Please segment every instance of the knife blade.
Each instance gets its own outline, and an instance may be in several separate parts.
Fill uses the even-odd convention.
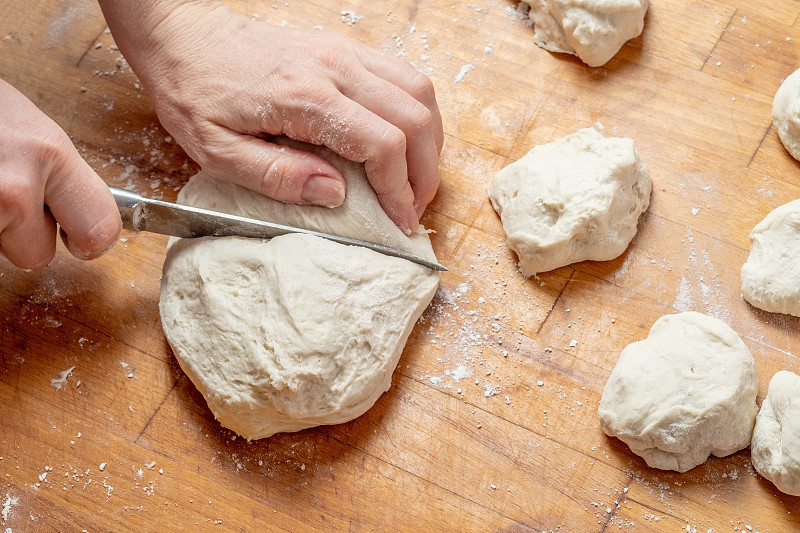
[[[299,233],[324,238],[341,244],[365,247],[382,254],[407,260],[436,271],[447,271],[444,266],[409,253],[379,244],[250,218],[179,204],[145,198],[137,193],[125,189],[109,186],[120,212],[124,228],[137,231],[144,231],[184,238],[239,236],[243,237],[267,239],[291,233]]]

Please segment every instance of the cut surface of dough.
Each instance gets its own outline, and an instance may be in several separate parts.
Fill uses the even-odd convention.
[[[772,482],[782,492],[800,497],[800,376],[788,371],[779,371],[771,379],[766,397],[757,416],[751,444],[751,456],[754,467],[763,476]]]
[[[648,7],[648,0],[523,0],[531,6],[529,17],[534,25],[534,42],[539,46],[550,51],[576,55],[586,64],[593,67],[602,66],[616,54],[625,42],[640,35],[644,25],[644,17]]]
[[[391,377],[410,332],[437,290],[439,274],[413,263],[355,246],[346,246],[313,236],[294,234],[268,240],[236,238],[173,239],[169,245],[162,278],[160,307],[163,329],[183,370],[203,395],[216,418],[224,426],[249,439],[265,438],[275,433],[344,422],[363,414],[391,384]],[[435,260],[428,236],[423,231],[409,239],[386,217],[366,179],[362,166],[344,160],[322,149],[296,145],[322,154],[341,171],[346,180],[347,198],[341,207],[333,209],[279,203],[233,184],[218,181],[201,172],[190,180],[178,196],[180,203],[376,242]]]
[[[794,200],[775,209],[766,216],[763,221],[755,226],[750,235],[750,253],[741,271],[742,293],[744,299],[754,306],[770,312],[782,313],[800,316],[800,200]]]
[[[660,317],[653,325],[647,338],[629,345],[623,350],[602,394],[599,410],[602,431],[624,442],[651,467],[684,472],[704,462],[710,454],[723,458],[749,445],[757,411],[756,397],[758,386],[757,370],[752,356],[738,335],[723,322],[695,311]]]
[[[520,268],[526,277],[584,260],[611,260],[622,254],[636,233],[638,218],[648,208],[652,184],[647,166],[634,149],[633,140],[626,138],[606,138],[593,129],[587,128],[551,143],[536,146],[523,157],[499,171],[490,185],[488,193],[493,206],[500,216],[509,246],[518,254]]]

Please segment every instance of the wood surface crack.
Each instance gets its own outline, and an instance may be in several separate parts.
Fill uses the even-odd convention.
[[[554,309],[567,287],[572,279],[576,271],[577,270],[573,269],[569,277],[551,306],[542,322],[536,332],[536,336],[538,336],[545,324],[546,324]]]
[[[619,500],[612,500],[615,504],[614,507],[607,507],[612,509],[611,513],[607,513],[607,519],[598,533],[604,533],[611,524],[613,524],[614,518],[616,515],[616,510],[621,507],[622,504],[617,503]],[[633,477],[626,472],[627,476],[627,482],[623,490],[623,497],[619,499],[629,500],[629,498],[625,497],[626,491],[629,490],[631,482],[633,481]],[[619,527],[622,527],[621,523]]]
[[[634,503],[642,507],[642,508],[650,510],[653,513],[654,517],[659,519],[667,517],[672,518],[679,521],[684,523],[688,523],[688,520],[677,516],[676,515],[666,511],[665,509],[658,509],[648,504],[633,498],[627,497],[626,500]],[[661,517],[655,516],[655,515],[660,513]]]
[[[756,148],[753,152],[746,166],[749,169],[752,163],[760,149],[764,141],[774,125],[771,121],[764,134],[760,140]]]
[[[714,54],[715,51],[720,42],[721,42],[724,35],[733,20],[736,16],[738,10],[735,9],[728,20],[719,37],[710,51],[699,70],[701,72],[703,72],[708,62]]]
[[[181,374],[175,381],[167,394],[163,398],[161,402],[152,414],[137,436],[134,442],[138,444],[141,444],[140,440],[145,431],[146,431],[167,400],[173,392],[181,380],[186,378],[185,374]]]
[[[89,45],[86,50],[82,53],[80,57],[76,63],[75,66],[79,68],[84,59],[95,46],[100,38],[106,30],[105,27],[94,39]]]

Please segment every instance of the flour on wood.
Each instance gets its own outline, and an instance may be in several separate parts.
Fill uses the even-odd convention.
[[[235,238],[172,239],[168,249],[162,281],[160,307],[163,327],[180,365],[204,397],[220,424],[251,440],[284,431],[295,431],[316,425],[341,423],[362,415],[391,384],[391,377],[413,325],[435,294],[440,275],[418,265],[359,247],[346,246],[312,236],[293,234],[266,240]],[[190,180],[179,195],[182,203],[379,243],[435,260],[428,236],[423,231],[408,239],[386,216],[367,181],[363,167],[340,158],[326,150],[282,141],[315,152],[329,159],[345,177],[348,194],[343,204],[336,209],[285,204],[265,198],[241,187],[216,180],[201,172]]]

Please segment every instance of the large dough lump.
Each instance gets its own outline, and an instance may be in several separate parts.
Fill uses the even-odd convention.
[[[494,208],[499,214],[510,246],[518,255],[520,268],[526,277],[583,260],[611,260],[622,254],[637,231],[638,218],[648,207],[652,185],[648,168],[635,150],[631,138],[605,138],[594,129],[588,128],[548,144],[536,146],[522,158],[501,170],[489,186],[489,196]]]
[[[750,254],[741,271],[742,293],[745,300],[755,306],[768,311],[800,316],[800,200],[795,200],[773,210],[760,223],[755,226],[750,235]]]
[[[721,457],[731,454],[749,445],[758,408],[755,400],[758,386],[757,371],[752,355],[736,333],[724,323],[714,318],[694,312],[662,316],[656,321],[645,340],[632,343],[623,350],[604,390],[599,407],[599,413],[602,429],[607,435],[616,437],[624,442],[651,467],[684,472],[704,462],[710,454]]]
[[[753,465],[760,474],[775,484],[778,489],[788,494],[800,496],[800,376],[788,371],[780,371],[775,374],[770,382],[767,395],[757,416],[751,444]]]
[[[644,17],[648,7],[648,0],[523,0],[531,6],[529,16],[534,25],[534,42],[539,46],[550,51],[577,55],[586,64],[593,67],[604,65],[616,54],[625,42],[640,35],[643,29]]]
[[[160,307],[163,327],[180,365],[204,397],[219,423],[249,439],[268,437],[274,433],[348,421],[364,413],[391,384],[391,377],[412,327],[434,295],[440,275],[418,265],[363,248],[346,246],[308,235],[287,235],[267,241],[239,238],[214,238],[171,240],[163,271]],[[435,260],[427,234],[419,233],[409,240],[386,217],[366,180],[363,168],[320,150],[342,172],[347,182],[348,195],[342,207],[331,209],[283,204],[201,173],[191,179],[179,195],[179,202],[207,208],[378,242]]]

